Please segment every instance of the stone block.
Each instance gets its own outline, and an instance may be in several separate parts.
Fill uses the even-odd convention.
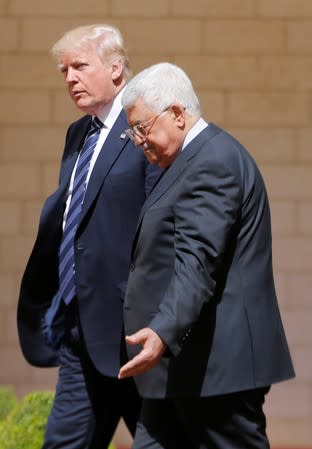
[[[259,14],[267,18],[268,17],[274,17],[285,18],[300,17],[305,19],[307,17],[312,17],[312,4],[310,0],[259,0]]]
[[[227,116],[228,126],[271,127],[284,127],[288,126],[292,127],[307,126],[311,121],[310,103],[309,98],[305,93],[300,93],[287,92],[283,93],[266,91],[264,92],[252,92],[236,91],[229,93],[228,98]]]
[[[52,2],[43,2],[40,0],[29,0],[26,2],[23,0],[10,0],[9,5],[9,12],[17,16],[66,16],[72,17],[75,16],[79,17],[81,16],[90,17],[103,16],[108,15],[109,10],[108,7],[108,0],[103,0],[99,2],[98,0],[89,0],[88,2],[82,1],[68,0],[65,2],[62,0],[55,0]]]
[[[312,49],[312,20],[293,20],[289,22],[287,28],[287,48],[289,53],[298,54],[307,54],[311,55]]]
[[[260,81],[259,72],[259,64],[255,56],[213,56],[209,54],[191,55],[179,55],[174,57],[174,62],[185,70],[191,79],[195,88],[234,89],[248,89],[258,87]]]
[[[29,379],[29,368],[28,364],[24,360],[21,351],[17,345],[6,345],[6,347],[0,346],[0,353],[2,368],[0,371],[0,384],[7,385],[12,385],[13,387],[16,385],[26,383]]]
[[[13,305],[15,306],[17,300],[20,282],[20,274],[10,272],[6,272],[2,271],[0,273],[0,304],[1,310],[5,310],[8,306]]]
[[[29,258],[31,251],[33,247],[34,241],[33,237],[26,237],[20,235],[12,237],[0,238],[0,272],[2,271],[6,273],[22,273]]]
[[[58,163],[49,163],[44,165],[43,170],[43,191],[45,196],[49,195],[55,191],[58,185],[59,172],[60,168],[60,163],[56,162]]]
[[[1,62],[5,68],[0,75],[1,84],[3,88],[12,89],[46,89],[56,87],[61,87],[63,83],[62,79],[56,69],[55,64],[51,57],[39,55],[6,55],[1,57]],[[20,76],[22,72],[24,76]]]
[[[6,52],[10,52],[15,51],[18,47],[19,36],[18,31],[18,24],[17,20],[6,17],[0,17],[0,51]],[[0,14],[1,12],[1,3],[0,5]],[[4,66],[4,70],[6,69]]]
[[[127,18],[136,17],[154,17],[152,18],[161,17],[167,17],[169,13],[170,5],[169,0],[159,0],[156,2],[147,2],[144,0],[133,0],[130,2],[126,2],[123,0],[114,0],[112,3],[112,16],[122,17],[126,16]]]
[[[312,160],[311,141],[312,143],[312,128],[305,128],[301,129],[298,129],[297,134],[298,132],[297,150],[298,156],[301,161],[311,162]]]
[[[311,313],[307,313],[307,309],[298,307],[297,310],[284,309],[282,314],[283,322],[288,341],[291,349],[291,353],[295,352],[297,347],[305,348],[312,345]],[[296,387],[300,392],[299,384],[301,379],[298,379],[298,383],[296,383]],[[311,353],[308,351],[307,355]]]
[[[66,126],[53,127],[39,126],[29,126],[27,127],[24,126],[20,127],[7,127],[3,130],[2,139],[2,153],[1,158],[3,162],[16,162],[14,163],[27,162],[36,163],[50,161],[59,161],[63,152],[66,130]]]
[[[176,16],[208,18],[217,17],[226,17],[230,18],[241,17],[252,17],[256,15],[256,2],[249,0],[198,0],[194,3],[187,0],[173,0],[173,14]]]
[[[258,60],[258,70],[257,85],[262,88],[279,89],[310,89],[312,86],[311,74],[312,68],[312,59],[311,55],[299,55],[293,54],[288,56],[285,55],[281,56],[274,55],[260,56]]]
[[[5,0],[0,0],[0,15],[5,15],[7,5],[7,1]]]
[[[177,20],[173,19],[136,19],[138,20],[123,21],[122,26],[123,33],[129,52],[134,52],[138,55],[151,55],[158,56],[154,63],[160,62],[159,55],[162,61],[164,53],[168,55],[194,54],[198,54],[201,44],[200,40],[201,36],[200,24],[198,20],[186,19]]]
[[[296,372],[297,381],[293,383],[292,396],[294,396],[298,390],[300,394],[298,400],[296,400],[296,406],[299,410],[297,416],[300,417],[304,417],[308,418],[312,414],[312,410],[311,401],[312,397],[309,392],[310,388],[311,381],[312,363],[312,349],[310,345],[297,345],[292,352],[292,357]],[[308,403],[302,396],[302,392],[308,400]]]
[[[198,90],[197,93],[201,106],[203,116],[207,122],[213,122],[219,124],[223,122],[225,113],[225,102],[224,93],[216,91]]]
[[[0,165],[0,199],[11,200],[37,198],[40,194],[40,167],[34,164],[27,163],[23,164],[18,164],[9,163]]]
[[[12,235],[16,234],[20,232],[21,212],[21,207],[19,201],[13,200],[0,199],[1,220],[0,221],[0,235]]]
[[[203,30],[203,49],[204,53],[214,55],[218,54],[237,55],[269,55],[282,53],[285,49],[286,45],[284,27],[283,22],[276,20],[272,21],[254,20],[238,20],[207,20],[204,25]]]
[[[298,212],[298,227],[299,233],[304,234],[306,234],[311,240],[312,232],[312,200],[306,201],[301,200],[303,201],[299,201]],[[311,183],[312,185],[312,180]]]
[[[291,235],[295,235],[297,228],[297,206],[296,201],[292,200],[271,200],[270,203],[271,207],[271,211],[272,231],[275,235],[280,236]]]
[[[53,16],[31,17],[25,17],[22,22],[21,31],[22,39],[21,46],[23,51],[27,53],[43,53],[48,56],[50,56],[50,50],[54,43],[67,31],[80,26],[95,23],[107,23],[118,26],[118,22],[110,20],[105,16],[101,18],[95,14],[93,17],[83,15],[83,16],[74,18],[71,16],[65,16],[57,17]],[[65,6],[69,4],[64,3]]]
[[[281,165],[277,164],[261,164],[260,166],[270,197],[275,199],[302,200],[311,199],[312,195],[311,182],[311,170],[308,165],[298,164],[285,164]]]
[[[283,449],[292,449],[296,448],[307,449],[311,448],[312,435],[311,418],[304,419],[300,418],[292,418],[288,419],[276,417],[269,417],[268,422],[268,432],[272,448]]]
[[[294,272],[304,272],[307,270],[311,271],[312,249],[312,239],[301,238],[296,236],[291,238],[289,237],[279,237],[275,236],[273,243],[273,247],[274,265],[277,271],[285,271],[289,273]]]
[[[311,404],[310,397],[307,386],[301,385],[299,383],[299,378],[297,378],[292,380],[273,385],[267,397],[266,404],[266,412],[268,417],[277,417],[287,419],[308,418],[311,412]]]
[[[311,294],[312,290],[312,278],[311,267],[312,266],[308,265],[300,272],[285,273],[285,284],[286,288],[285,291],[286,305],[290,311],[298,308],[305,309],[307,313],[310,313],[312,308]]]
[[[23,202],[22,214],[23,218],[22,223],[22,227],[23,235],[29,236],[35,239],[35,238],[39,223],[39,219],[44,200],[31,200]]]
[[[46,124],[50,117],[50,104],[48,92],[33,90],[25,90],[23,89],[17,90],[10,89],[12,90],[0,90],[2,104],[3,106],[0,110],[0,124],[7,125],[16,125],[35,124],[39,125]]]
[[[294,129],[284,128],[276,128],[262,127],[260,128],[229,128],[228,131],[244,145],[249,152],[258,163],[282,163],[296,160],[296,137]]]

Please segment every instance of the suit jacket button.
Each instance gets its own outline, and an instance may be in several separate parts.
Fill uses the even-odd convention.
[[[135,266],[132,262],[130,266],[130,271],[133,272],[135,268]]]

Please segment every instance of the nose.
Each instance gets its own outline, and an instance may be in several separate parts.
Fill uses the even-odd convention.
[[[140,137],[138,136],[135,141],[135,145],[141,148],[143,151],[147,150],[149,146],[147,142],[147,138],[145,137]]]
[[[77,77],[75,69],[71,68],[73,67],[68,67],[68,69],[66,73],[65,82],[68,83],[72,82],[77,80]]]
[[[136,146],[140,146],[144,147],[144,146],[146,143],[146,136],[141,136],[134,133],[134,142]]]

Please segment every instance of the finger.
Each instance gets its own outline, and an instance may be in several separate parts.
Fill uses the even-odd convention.
[[[129,336],[126,336],[126,342],[129,344],[143,344],[146,339],[146,333],[142,330],[139,331]]]
[[[144,371],[144,369],[145,361],[143,360],[138,356],[128,362],[124,365],[121,368],[119,372],[119,376],[118,376],[120,379],[123,378],[136,375],[137,374]]]
[[[125,339],[126,339],[126,343],[131,345],[138,344],[139,342],[139,340],[137,336],[135,335],[137,334],[134,334],[130,336],[126,336]]]

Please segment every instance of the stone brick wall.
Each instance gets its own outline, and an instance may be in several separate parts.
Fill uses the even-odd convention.
[[[12,383],[20,395],[32,389],[53,388],[56,371],[33,369],[25,363],[20,353],[16,332],[16,307],[20,278],[35,237],[40,209],[44,198],[55,189],[66,128],[70,121],[79,115],[68,98],[49,52],[51,45],[65,30],[87,23],[108,22],[118,26],[124,35],[135,72],[155,62],[168,60],[182,66],[192,78],[201,100],[205,117],[232,132],[248,147],[260,166],[268,188],[272,210],[274,264],[280,305],[297,373],[297,379],[273,387],[266,405],[269,433],[274,447],[312,447],[312,334],[311,330],[312,250],[312,128],[312,0],[159,0],[155,1],[131,0],[53,0],[0,0],[0,298],[0,383]]]

